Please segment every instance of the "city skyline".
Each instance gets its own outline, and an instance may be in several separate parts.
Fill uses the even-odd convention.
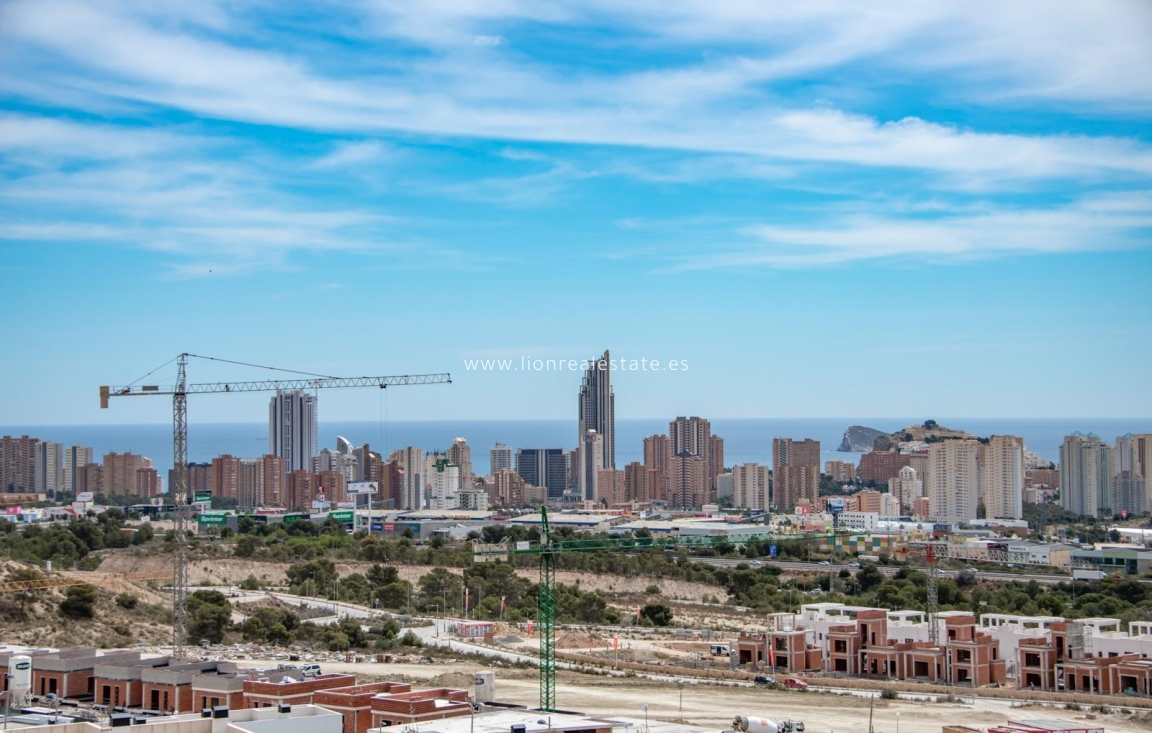
[[[8,53],[0,81],[0,297],[11,348],[0,367],[0,402],[8,425],[163,422],[168,412],[158,401],[127,401],[100,415],[95,394],[100,384],[128,384],[183,351],[338,376],[451,372],[452,387],[375,396],[342,393],[324,397],[326,420],[556,418],[571,415],[571,371],[467,371],[466,359],[577,359],[609,349],[616,358],[684,363],[688,369],[612,373],[621,418],[690,414],[719,418],[947,415],[974,417],[1152,416],[1152,391],[1140,387],[1152,352],[1146,283],[1152,270],[1152,81],[1132,70],[1152,66],[1147,3],[911,4],[900,10],[840,0],[816,5],[531,3],[515,0],[478,10],[466,3],[258,6],[12,0],[0,8],[0,41]],[[190,421],[239,422],[260,398],[190,399]],[[347,322],[373,335],[302,352],[298,345]],[[260,374],[233,366],[192,364],[189,379],[228,381]],[[427,334],[415,348],[395,348],[403,333]]]

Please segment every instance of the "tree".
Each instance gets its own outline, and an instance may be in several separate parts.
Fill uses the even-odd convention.
[[[97,589],[93,586],[85,584],[67,588],[64,599],[59,605],[59,612],[67,618],[76,619],[90,619],[95,617],[95,606],[98,599]]]
[[[673,617],[673,613],[671,608],[663,604],[647,604],[641,610],[640,614],[641,618],[650,621],[652,625],[660,627],[665,627],[671,624]]]
[[[188,600],[188,613],[187,628],[189,636],[195,639],[207,639],[212,643],[219,643],[223,640],[224,634],[230,627],[232,608],[227,598],[220,591],[200,590],[192,594]]]

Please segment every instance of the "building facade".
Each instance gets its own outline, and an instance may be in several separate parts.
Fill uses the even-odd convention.
[[[516,450],[516,471],[526,484],[546,489],[547,500],[558,500],[563,497],[568,483],[568,458],[563,448],[529,448]]]
[[[272,454],[284,459],[287,471],[312,470],[312,459],[318,454],[318,409],[317,398],[302,390],[278,392],[271,400],[269,410],[269,445]]]
[[[772,502],[770,476],[768,467],[755,463],[745,463],[734,466],[732,470],[732,504],[734,508],[751,510],[757,512],[763,512],[768,510]]]
[[[929,474],[926,489],[934,516],[938,521],[955,522],[977,519],[978,497],[978,468],[977,455],[980,443],[975,440],[958,439],[933,442],[929,449]]]
[[[513,468],[513,456],[512,449],[508,446],[497,442],[490,450],[490,462],[489,473],[494,476],[500,470]]]
[[[1022,437],[997,435],[990,437],[988,444],[983,446],[981,469],[985,509],[987,518],[1010,519],[1021,519],[1023,514],[1024,468],[1024,443]]]
[[[1066,437],[1061,447],[1060,478],[1060,503],[1063,508],[1081,515],[1094,516],[1111,513],[1110,502],[1112,470],[1111,465],[1111,449],[1093,434],[1075,433]]]
[[[588,431],[594,431],[601,436],[603,443],[602,458],[603,464],[598,466],[593,470],[615,467],[614,396],[611,385],[611,361],[609,351],[605,351],[599,359],[588,362],[578,394],[578,444],[582,444]],[[586,499],[592,497],[585,495]]]

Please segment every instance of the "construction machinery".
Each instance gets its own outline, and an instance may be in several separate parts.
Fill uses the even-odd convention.
[[[100,386],[100,407],[109,408],[110,397],[171,396],[173,401],[173,480],[169,489],[176,507],[174,515],[176,549],[174,555],[173,594],[174,613],[173,636],[173,657],[184,658],[187,641],[188,561],[187,532],[188,528],[187,441],[187,397],[191,394],[217,394],[291,390],[314,390],[324,388],[376,387],[382,389],[392,386],[451,383],[449,373],[413,375],[340,378],[183,353],[173,359],[177,364],[177,378],[173,386],[141,385],[136,384],[168,364],[162,366],[128,386],[116,387]],[[187,365],[189,357],[225,363],[304,375],[304,379],[219,382],[188,384],[187,379]]]
[[[766,534],[762,528],[748,527],[747,531],[712,535],[671,535],[661,538],[628,536],[565,540],[553,539],[547,508],[541,508],[540,542],[534,546],[527,542],[511,543],[506,539],[498,543],[473,543],[473,562],[507,561],[512,556],[538,555],[540,578],[537,593],[537,620],[539,647],[539,707],[542,711],[555,712],[556,632],[557,611],[555,577],[557,556],[569,552],[580,552],[642,550],[659,550],[745,544],[751,542],[785,543],[831,540],[834,548],[836,537],[860,534],[853,532],[790,534]]]

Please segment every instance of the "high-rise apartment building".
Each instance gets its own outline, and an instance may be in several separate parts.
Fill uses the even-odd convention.
[[[815,505],[819,496],[820,458],[820,441],[809,439],[798,441],[788,438],[774,438],[772,442],[773,460],[773,501],[781,512],[792,513],[803,498],[810,505]]]
[[[265,506],[264,493],[264,464],[262,459],[241,459],[238,474],[238,508],[242,510],[248,510]]]
[[[909,465],[900,469],[898,476],[888,480],[889,494],[894,497],[899,508],[897,514],[901,514],[905,511],[911,511],[915,500],[924,496],[923,482],[917,471]]]
[[[139,486],[136,473],[143,469],[152,469],[152,463],[148,458],[128,452],[120,454],[113,452],[104,455],[100,492],[106,496],[127,495],[138,495]]]
[[[659,485],[647,487],[651,500],[665,500],[670,493],[671,473],[671,442],[668,435],[654,434],[643,439],[643,462],[646,469],[657,471],[660,477]]]
[[[151,498],[159,495],[161,490],[159,475],[156,469],[151,466],[146,466],[139,469],[135,472],[135,480],[134,495],[143,498]]]
[[[579,452],[579,458],[580,464],[578,478],[578,488],[582,499],[586,501],[596,500],[599,495],[596,483],[599,473],[604,467],[604,460],[605,442],[604,437],[594,430],[589,430],[585,433]]]
[[[457,507],[460,478],[460,472],[459,467],[455,465],[443,454],[429,454],[440,456],[431,465],[430,487],[428,508],[442,511]]]
[[[892,451],[873,451],[862,455],[857,473],[860,480],[865,483],[876,484],[886,484],[888,480],[897,476],[901,468],[911,465],[913,456]],[[923,479],[924,471],[917,467],[917,471]]]
[[[318,494],[323,494],[325,500],[334,505],[348,500],[346,488],[346,478],[343,473],[332,471],[316,472],[316,482]]]
[[[326,448],[318,453],[312,460],[311,469],[314,473],[329,472],[341,473],[347,481],[361,480],[358,476],[360,472],[360,462],[354,448],[351,452],[336,451]],[[367,466],[367,473],[371,473],[373,466]],[[371,480],[367,476],[363,480]]]
[[[513,458],[512,449],[508,446],[497,442],[490,450],[490,462],[489,475],[495,476],[498,471],[513,468]]]
[[[92,462],[93,456],[92,448],[83,446],[70,446],[65,451],[63,465],[63,483],[62,490],[74,495],[79,492],[77,488],[79,475],[84,466]]]
[[[1152,434],[1131,434],[1131,438],[1133,455],[1132,460],[1132,472],[1141,478],[1145,486],[1147,494],[1146,506],[1152,507]]]
[[[582,444],[588,431],[593,430],[603,438],[603,464],[595,468],[615,468],[614,396],[611,385],[610,355],[607,349],[600,359],[590,362],[585,372],[578,394],[578,444]]]
[[[855,481],[856,475],[856,467],[854,463],[850,461],[831,460],[824,463],[824,473],[833,480],[840,483],[849,483]]]
[[[425,461],[424,451],[417,447],[409,447],[392,452],[389,460],[397,464],[401,473],[401,489],[398,508],[406,510],[418,510],[424,508],[423,499],[424,495],[423,476]]]
[[[717,490],[717,478],[724,470],[724,441],[722,437],[712,434],[710,438],[710,442],[709,451],[707,459],[709,468],[709,501],[715,501]]]
[[[1111,513],[1111,494],[1112,462],[1111,449],[1094,434],[1085,435],[1078,432],[1064,438],[1060,454],[1060,501],[1063,508],[1081,515],[1094,516]]]
[[[214,498],[228,499],[240,502],[240,483],[242,459],[228,454],[225,454],[212,459],[208,482],[209,490]]]
[[[271,399],[269,411],[269,444],[271,453],[284,459],[288,471],[312,471],[312,460],[318,452],[318,407],[316,397],[302,390],[280,391]]]
[[[525,496],[525,481],[516,471],[510,468],[501,468],[493,473],[493,493],[491,497],[491,504],[507,507],[517,507],[524,506],[527,502]]]
[[[624,467],[624,490],[628,501],[647,502],[651,500],[649,496],[648,475],[649,470],[641,462],[631,462]],[[656,481],[659,482],[659,474],[655,473]]]
[[[717,478],[717,485],[716,498],[718,502],[722,501],[726,499],[731,502],[733,498],[733,474],[730,472],[723,472]]]
[[[568,484],[568,460],[565,449],[560,448],[523,448],[516,451],[516,471],[527,485],[545,488],[547,500],[558,500],[562,498]]]
[[[929,448],[929,470],[930,480],[927,487],[932,512],[935,518],[944,522],[961,522],[977,518],[978,449],[980,444],[977,440],[957,439],[932,443]]]
[[[732,504],[735,509],[747,509],[758,512],[767,511],[771,503],[769,471],[768,467],[755,463],[744,463],[733,467],[732,474]]]
[[[1024,481],[1024,443],[1022,437],[997,435],[991,437],[981,452],[981,467],[983,494],[986,516],[990,518],[1005,519],[1022,519]]]
[[[285,488],[282,505],[290,511],[303,510],[310,510],[318,492],[317,475],[307,470],[297,470],[286,473]]]
[[[705,482],[706,494],[701,501],[711,501],[715,498],[716,478],[724,469],[724,440],[712,434],[710,422],[706,419],[697,416],[687,417],[680,416],[669,423],[669,453],[671,457],[692,456],[701,458],[705,464]]]
[[[610,507],[627,503],[628,497],[625,485],[625,471],[613,469],[601,469],[597,472],[596,481],[596,492],[595,501],[605,507]]]
[[[706,461],[703,457],[684,452],[671,458],[671,494],[668,500],[670,508],[687,509],[701,507],[708,495],[707,482],[708,478]]]
[[[0,440],[0,492],[13,493],[35,493],[36,479],[36,451],[40,440],[26,435],[19,437],[3,436]]]
[[[464,438],[457,437],[447,451],[447,458],[459,468],[459,489],[471,488],[473,480],[473,471],[471,453],[471,449]]]
[[[55,498],[60,491],[63,483],[63,468],[65,448],[63,444],[49,441],[40,441],[35,446],[35,493],[44,493],[50,498]]]
[[[1146,488],[1143,478],[1132,470],[1122,470],[1114,475],[1112,479],[1110,508],[1117,513],[1126,513],[1130,515],[1144,514],[1148,506]]]

